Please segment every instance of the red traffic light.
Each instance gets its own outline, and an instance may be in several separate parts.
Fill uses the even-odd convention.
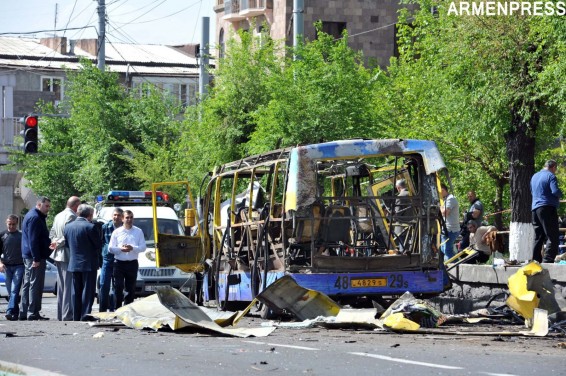
[[[38,118],[35,116],[27,116],[25,119],[25,126],[29,127],[33,127],[37,126],[38,122]]]
[[[38,152],[38,141],[39,143],[38,134],[39,127],[38,122],[38,116],[25,116],[24,123],[24,128],[23,132],[24,138],[24,153],[29,154],[33,154]]]

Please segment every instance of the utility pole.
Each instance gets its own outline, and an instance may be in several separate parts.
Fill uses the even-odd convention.
[[[105,70],[105,0],[98,0],[99,31],[98,44],[98,56],[97,54],[98,62],[98,68],[101,72]]]
[[[209,17],[202,17],[202,25],[201,42],[199,52],[200,59],[199,64],[199,94],[200,100],[203,100],[207,94],[207,89],[209,82],[208,66],[209,62]]]
[[[303,41],[304,31],[304,0],[294,0],[293,3],[293,45],[295,52],[299,44]],[[293,58],[295,60],[300,58],[295,54]]]

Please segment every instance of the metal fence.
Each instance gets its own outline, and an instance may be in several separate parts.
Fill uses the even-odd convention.
[[[20,133],[23,129],[23,124],[19,120],[19,118],[0,118],[0,146],[18,146],[21,144]]]

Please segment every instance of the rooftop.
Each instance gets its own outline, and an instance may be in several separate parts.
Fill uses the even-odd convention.
[[[35,68],[49,70],[69,69],[74,70],[80,68],[79,60],[84,57],[96,63],[96,39],[69,41],[60,37],[43,39],[12,37],[0,37],[0,67],[7,68]],[[105,62],[107,70],[122,73],[126,72],[150,75],[198,75],[199,68],[197,58],[186,52],[187,48],[183,48],[160,45],[142,45],[122,43],[107,43],[105,47]]]

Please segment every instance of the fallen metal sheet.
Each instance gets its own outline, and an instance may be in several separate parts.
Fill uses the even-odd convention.
[[[533,261],[521,268],[508,279],[508,284],[511,295],[506,302],[507,305],[518,313],[529,322],[533,318],[535,309],[539,307],[546,310],[550,314],[560,311],[560,307],[555,297],[554,287],[548,271],[541,266],[538,262]]]
[[[276,328],[224,328],[216,322],[226,325],[233,322],[238,313],[230,312],[221,312],[197,306],[181,293],[168,287],[167,289],[174,290],[186,300],[179,299],[179,304],[171,307],[161,302],[159,295],[154,294],[122,307],[115,312],[95,313],[91,315],[107,322],[116,319],[120,320],[124,325],[136,329],[149,329],[158,330],[166,326],[173,330],[179,330],[185,328],[206,329],[226,335],[241,337],[257,336],[255,337],[267,336]],[[93,325],[105,325],[104,321]],[[178,310],[182,311],[182,315],[177,314]],[[192,312],[187,313],[188,309]],[[165,298],[167,300],[174,300]]]
[[[257,296],[258,300],[273,309],[287,310],[293,314],[300,320],[314,319],[320,316],[326,317],[331,316],[337,316],[341,308],[340,306],[326,295],[317,291],[304,288],[298,285],[292,277],[288,276],[284,276],[272,284]]]
[[[173,330],[177,330],[189,325],[180,322],[176,324],[175,315],[160,303],[156,295],[151,295],[145,298],[137,300],[130,304],[121,307],[114,312],[108,312],[94,313],[91,315],[104,321],[93,325],[97,325],[117,319],[127,326],[136,329],[149,329],[158,330],[165,326],[169,326]]]
[[[135,329],[149,329],[158,330],[166,326],[173,330],[178,330],[191,325],[177,319],[175,314],[161,304],[157,295],[154,294],[142,299],[139,299],[128,305],[121,307],[114,312],[104,312],[91,314],[103,321],[96,323],[91,323],[91,326],[98,326],[117,325],[111,320],[119,320],[122,324]],[[219,320],[224,320],[229,316],[235,315],[230,312],[223,312],[224,316]],[[212,309],[206,313],[213,313]]]
[[[251,337],[249,336],[261,337],[269,335],[276,327],[242,328],[224,328],[220,326],[215,322],[203,311],[187,297],[179,291],[168,286],[158,288],[156,293],[162,305],[166,307],[178,317],[175,318],[191,325],[206,329],[226,335],[240,337]]]
[[[520,333],[526,336],[546,336],[549,331],[548,312],[543,309],[536,308],[534,311],[533,325],[530,331],[521,331]]]
[[[378,328],[383,328],[382,322],[376,318],[377,314],[377,309],[373,308],[363,309],[348,309],[342,308],[336,316],[325,317],[316,324],[328,328],[369,328],[373,329]]]
[[[370,329],[383,328],[382,322],[378,319],[375,318],[377,314],[377,309],[374,308],[370,309],[341,309],[337,316],[319,316],[313,319],[307,319],[300,322],[273,322],[263,323],[267,326],[275,326],[288,329],[306,329],[315,327],[336,328],[368,328]]]

